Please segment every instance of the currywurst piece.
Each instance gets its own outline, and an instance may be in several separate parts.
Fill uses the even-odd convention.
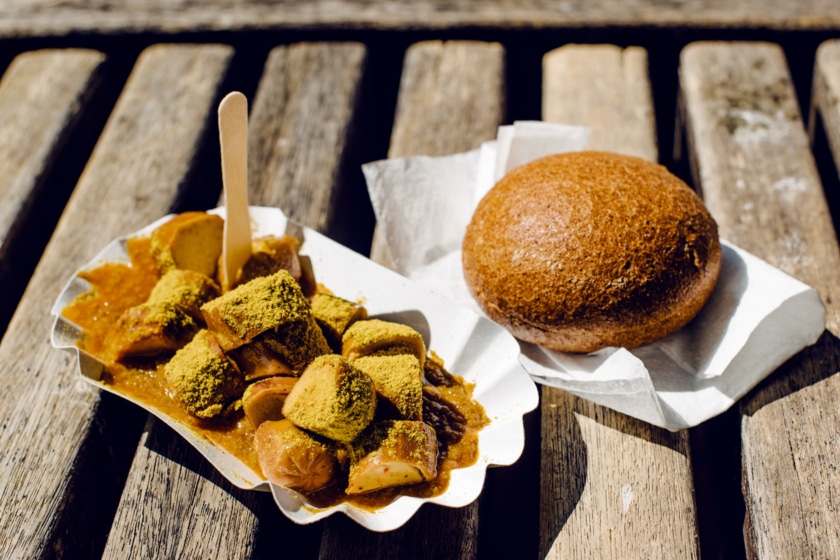
[[[115,360],[140,357],[149,357],[176,351],[190,340],[200,327],[194,318],[182,308],[173,303],[163,302],[161,303],[145,303],[128,309],[118,318],[117,327],[109,335],[109,345],[114,355]]]
[[[268,480],[272,483],[305,493],[311,493],[322,489],[331,483],[339,469],[333,450],[333,444],[315,438],[286,420],[263,422],[257,429],[255,435],[255,444],[261,469]]]
[[[153,231],[151,235],[151,251],[160,272],[164,273],[174,268],[192,270],[214,278],[222,248],[224,222],[221,217],[203,212],[183,212]]]
[[[218,296],[219,290],[214,281],[201,273],[189,270],[172,269],[159,279],[146,302],[126,310],[118,320],[118,328],[114,330],[109,339],[116,361],[134,357],[145,357],[174,352],[188,342],[204,324],[200,311],[200,305]]]
[[[423,387],[422,372],[417,359],[414,355],[406,354],[389,356],[365,356],[354,360],[353,365],[368,375],[373,380],[380,402],[385,401],[391,403],[402,420],[422,420]]]
[[[287,234],[281,237],[271,236],[261,237],[252,241],[252,255],[244,265],[236,285],[247,283],[254,278],[271,275],[281,270],[286,270],[297,281],[301,280],[302,271],[298,253],[299,241],[294,237]]]
[[[241,375],[223,352],[213,334],[206,330],[200,330],[191,341],[178,351],[166,365],[164,371],[167,383],[174,392],[176,398],[192,414],[201,418],[211,418],[223,412],[230,405],[241,396],[244,390],[244,382]]]
[[[283,359],[292,369],[295,375],[300,375],[303,371],[316,357],[332,353],[324,335],[313,318],[309,317],[304,321],[299,321],[286,324],[273,331],[269,331],[259,336],[256,340],[261,341],[270,349]]]
[[[255,428],[266,421],[283,419],[282,408],[287,396],[298,380],[293,377],[277,376],[257,381],[246,388],[242,398],[243,409],[246,416]]]
[[[424,365],[426,356],[425,344],[419,332],[407,325],[376,319],[370,319],[354,322],[346,331],[342,338],[342,355],[352,361],[362,356],[379,355],[413,354],[419,360],[421,371]]]
[[[257,278],[232,290],[202,306],[201,311],[208,329],[215,333],[223,349],[227,351],[249,342],[262,333],[280,328],[291,323],[309,321],[311,316],[309,301],[304,296],[298,284],[287,271],[282,270],[270,276]]]
[[[422,421],[384,421],[375,423],[354,442],[350,452],[351,463],[346,493],[351,494],[360,494],[388,487],[431,480],[437,476],[437,461],[438,449],[434,430]]]
[[[246,382],[249,382],[278,375],[294,375],[294,371],[284,358],[261,341],[252,341],[252,342],[230,351],[228,355],[236,364]]]
[[[201,305],[219,296],[220,292],[219,286],[210,277],[198,272],[186,269],[173,269],[165,273],[158,281],[149,296],[147,303],[157,303],[164,302],[176,304],[182,308],[194,318],[203,321],[200,311]]]
[[[377,400],[373,381],[366,375],[341,356],[331,354],[316,358],[305,370],[286,399],[282,411],[285,417],[297,426],[337,441],[348,443],[354,440],[368,425],[372,420],[375,412]]]
[[[338,353],[341,348],[341,339],[347,328],[355,321],[367,318],[367,310],[362,306],[330,294],[318,293],[311,298],[312,314],[325,336],[331,347]]]

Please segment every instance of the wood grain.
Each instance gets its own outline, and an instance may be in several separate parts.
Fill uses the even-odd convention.
[[[46,191],[46,183],[61,151],[65,148],[93,94],[98,83],[105,55],[92,50],[45,50],[24,53],[14,59],[0,81],[0,121],[3,125],[3,133],[0,137],[0,206],[0,290],[6,294],[1,305],[3,317],[10,316],[17,302],[12,300],[9,288],[14,274],[19,274],[13,249],[29,241],[22,238],[24,226],[30,219],[34,207],[48,197],[61,195]]]
[[[840,250],[805,131],[784,54],[777,45],[762,43],[695,43],[685,48],[681,57],[680,75],[695,176],[724,237],[814,287],[828,304],[827,331],[816,345],[801,352],[741,400],[743,491],[746,504],[745,543],[749,558],[831,558],[840,547],[840,511],[834,497],[840,490],[836,469],[840,461],[840,417],[836,404],[840,391],[840,378],[837,374],[840,355],[837,291],[840,280]]]
[[[558,389],[542,387],[542,475],[540,509],[541,558],[699,558],[699,551],[687,431],[671,433],[576,397]],[[612,45],[566,46],[544,56],[544,120],[591,126],[592,134],[589,147],[626,153],[657,161],[654,117],[646,52],[638,47],[620,48]]]
[[[270,52],[249,117],[249,152],[260,165],[249,162],[250,202],[255,205],[279,205],[303,224],[329,230],[332,198],[341,182],[335,183],[350,127],[350,120],[357,98],[366,52],[362,44],[303,44],[277,48]],[[270,552],[288,548],[288,537],[300,542],[299,548],[316,551],[321,527],[299,527],[281,516],[269,493],[240,491],[226,481],[182,439],[159,422],[150,422],[135,458],[104,555],[131,557],[250,558],[264,547]],[[201,527],[194,526],[192,520],[201,520]]]
[[[812,141],[816,113],[820,114],[836,167],[840,171],[840,39],[823,42],[817,50],[813,81],[811,114],[808,122]]]
[[[395,119],[388,156],[394,158],[418,155],[438,156],[462,152],[477,148],[485,141],[495,138],[497,128],[504,118],[506,99],[504,85],[505,60],[503,47],[499,44],[464,41],[431,41],[415,44],[407,50],[399,90]],[[371,258],[386,265],[390,262],[385,241],[381,237],[382,233],[377,229],[372,243]]]
[[[87,522],[114,497],[105,495],[109,490],[118,492],[123,483],[103,435],[110,431],[97,417],[103,395],[81,382],[74,356],[51,347],[49,340],[51,325],[50,307],[71,274],[114,237],[125,234],[167,213],[178,188],[190,170],[192,158],[202,137],[204,124],[218,96],[218,87],[231,55],[229,48],[213,46],[189,47],[154,48],[144,55],[121,97],[59,223],[0,346],[1,377],[4,389],[0,394],[0,440],[3,451],[0,455],[0,505],[4,514],[0,520],[0,534],[16,537],[0,539],[0,556],[7,558],[36,558],[43,554],[74,553],[87,557],[94,552],[83,542],[95,528]],[[83,499],[91,509],[72,507]],[[130,430],[117,437],[132,437]],[[117,414],[110,421],[123,421]]]
[[[653,161],[658,161],[656,132],[646,50],[639,47],[620,48],[612,45],[567,45],[546,55],[543,60],[543,81],[542,116],[545,121],[587,126],[592,130],[588,148],[624,153]]]
[[[420,154],[439,155],[467,150],[479,146],[481,142],[495,137],[496,127],[501,124],[504,95],[504,51],[499,45],[471,42],[433,42],[413,44],[406,54],[389,156],[400,157]],[[479,521],[477,501],[463,508],[453,509],[432,505],[424,505],[405,526],[388,533],[372,533],[342,519],[331,519],[326,522],[320,558],[341,558],[351,550],[360,557],[393,558],[475,558],[477,554]],[[385,240],[375,236],[372,254],[383,254],[376,246]]]
[[[51,0],[6,0],[0,10],[0,36],[15,37],[95,32],[111,33],[163,32],[286,29],[389,29],[412,30],[475,28],[532,29],[624,26],[641,28],[658,27],[690,28],[733,27],[788,29],[835,29],[840,23],[840,6],[832,0],[741,0],[735,4],[721,0],[674,0],[667,2],[651,0],[500,0],[489,2],[478,0],[408,0],[385,3],[356,0],[288,0],[279,4],[262,0],[223,0],[210,3],[187,0],[145,0],[116,4],[107,0],[80,0],[57,3]]]
[[[312,43],[274,49],[269,55],[254,101],[250,119],[249,148],[249,166],[250,198],[254,204],[280,207],[289,216],[309,227],[330,234],[336,234],[337,215],[343,211],[334,203],[339,194],[349,188],[343,170],[359,98],[361,81],[366,63],[366,48],[358,43]]]
[[[746,249],[814,287],[828,304],[838,300],[837,272],[840,268],[840,258],[831,219],[807,139],[792,83],[782,51],[778,46],[764,43],[748,43],[742,49],[727,43],[696,43],[683,50],[680,73],[696,183],[702,188],[705,200],[719,224],[722,237]],[[840,324],[837,306],[829,305],[827,325],[836,334]]]
[[[504,88],[504,52],[501,44],[460,41],[443,42],[431,41],[413,45],[407,52],[399,92],[394,127],[388,156],[392,158],[420,155],[438,156],[466,151],[479,147],[482,142],[495,137],[496,128],[502,121],[505,105]]]

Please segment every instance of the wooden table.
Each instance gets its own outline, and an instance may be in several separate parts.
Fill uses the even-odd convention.
[[[0,558],[262,558],[294,553],[301,558],[387,557],[394,558],[830,558],[840,555],[840,393],[840,252],[835,228],[840,182],[840,6],[816,0],[802,3],[776,2],[764,9],[743,1],[737,11],[698,2],[620,4],[611,2],[523,3],[407,2],[377,10],[366,2],[293,2],[269,9],[264,2],[220,3],[205,9],[188,2],[149,2],[128,10],[106,10],[97,2],[55,4],[8,1],[0,12],[0,272],[0,380]],[[293,218],[387,265],[388,255],[371,210],[359,166],[368,160],[419,154],[442,155],[471,149],[494,136],[497,125],[528,118],[591,126],[591,146],[662,161],[701,192],[725,237],[816,288],[829,309],[826,330],[817,344],[799,353],[726,413],[693,429],[671,433],[556,390],[542,387],[540,409],[525,417],[526,449],[512,467],[491,469],[479,501],[459,510],[426,505],[404,527],[389,533],[370,533],[341,515],[307,527],[285,520],[268,494],[235,489],[167,427],[129,404],[81,383],[73,356],[50,347],[51,305],[71,273],[111,240],[171,212],[217,206],[221,190],[215,110],[222,95],[236,88],[250,97],[251,203],[280,207]]]

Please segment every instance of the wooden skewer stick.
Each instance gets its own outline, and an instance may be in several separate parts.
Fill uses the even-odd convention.
[[[218,111],[223,183],[226,214],[223,242],[221,280],[223,290],[228,290],[237,279],[243,267],[251,255],[252,251],[250,219],[248,209],[247,147],[248,137],[248,114],[247,100],[241,92],[231,92],[221,100]]]

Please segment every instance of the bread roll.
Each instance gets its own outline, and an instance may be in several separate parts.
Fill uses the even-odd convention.
[[[715,286],[722,262],[717,226],[700,199],[687,185],[661,166],[638,158],[603,152],[576,152],[545,157],[509,171],[479,203],[463,241],[463,270],[470,291],[488,316],[520,339],[552,349],[570,352],[591,352],[608,346],[637,347],[670,335],[690,321],[704,305]]]

